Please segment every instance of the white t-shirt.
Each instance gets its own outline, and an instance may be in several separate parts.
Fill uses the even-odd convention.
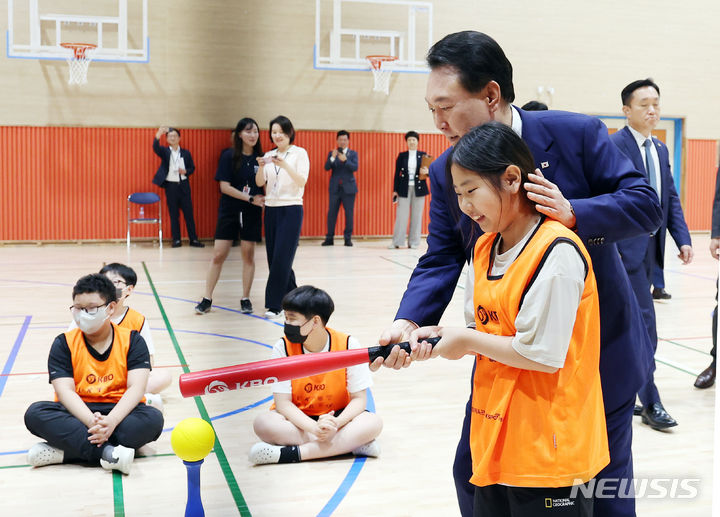
[[[292,178],[288,172],[273,163],[269,163],[263,166],[263,173],[266,183],[266,190],[265,205],[270,207],[299,205],[303,205],[304,186],[299,186]],[[305,149],[292,144],[285,153],[279,153],[280,157],[284,159],[296,172],[307,180],[309,174],[310,164],[308,155]],[[279,152],[275,149],[264,154],[264,157],[277,156]]]
[[[417,167],[417,150],[408,150],[408,184],[410,188],[413,188],[415,183],[415,178]]]
[[[369,366],[366,362],[361,364],[347,367],[347,388],[349,393],[356,393],[372,386],[372,379],[370,373]],[[273,393],[279,393],[292,394],[291,381],[283,381],[272,384]],[[287,357],[284,340],[280,339],[274,344],[272,355],[272,359]],[[363,347],[354,337],[350,336],[348,343],[348,349],[358,349]],[[308,354],[325,352],[329,351],[330,339],[329,334],[324,348],[319,352],[311,352],[303,347],[304,353]]]
[[[563,368],[573,330],[577,311],[584,288],[585,274],[585,264],[582,257],[576,248],[570,244],[562,242],[554,246],[538,273],[537,277],[525,296],[515,321],[516,333],[512,341],[512,345],[516,352],[530,360],[554,368]],[[496,246],[494,260],[490,275],[497,276],[503,275],[518,256],[537,227],[533,227],[517,244],[502,254],[497,253],[500,240]],[[474,291],[474,268],[471,264],[468,270],[465,293],[465,319],[468,326],[475,327],[473,295]]]
[[[179,169],[185,169],[184,160],[181,155],[180,148],[178,145],[177,150],[173,150],[170,146],[170,152],[171,152],[169,164],[169,168],[168,173],[166,177],[166,181],[171,182],[178,182],[182,179],[186,179],[185,175],[180,176]]]
[[[153,356],[155,351],[153,342],[147,318],[146,317],[140,332],[140,336],[144,339],[148,349],[150,355]],[[124,312],[120,315],[116,317],[111,317],[110,320],[117,325],[121,322],[127,313],[128,307],[126,307]],[[67,331],[77,328],[77,324],[73,318]]]

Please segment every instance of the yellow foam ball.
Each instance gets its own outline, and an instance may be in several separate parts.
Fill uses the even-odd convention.
[[[187,418],[178,423],[171,433],[171,445],[173,450],[177,456],[186,461],[191,462],[198,461],[205,458],[213,448],[215,440],[215,434],[211,425],[206,421],[200,418]]]

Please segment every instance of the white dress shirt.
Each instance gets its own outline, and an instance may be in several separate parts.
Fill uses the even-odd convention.
[[[652,143],[650,147],[650,158],[653,162],[655,171],[655,176],[658,193],[660,195],[662,191],[661,173],[659,163],[659,158],[655,144],[651,136],[650,139]],[[628,125],[628,127],[638,146],[643,160],[643,164],[647,164],[646,149],[644,143],[648,138]],[[645,170],[647,174],[649,171]]]

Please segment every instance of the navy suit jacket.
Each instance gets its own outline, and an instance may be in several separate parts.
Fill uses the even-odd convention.
[[[325,165],[325,170],[332,170],[331,174],[329,188],[329,193],[339,193],[342,191],[347,194],[353,194],[358,192],[357,184],[353,173],[358,169],[358,156],[357,152],[351,149],[347,149],[345,162],[336,157],[335,161],[331,161],[332,151],[329,152]]]
[[[171,156],[171,149],[167,146],[161,146],[157,138],[153,139],[153,150],[161,159],[161,163],[152,181],[157,186],[163,187],[166,178],[169,171],[170,160]],[[195,166],[190,151],[180,147],[180,154],[184,161],[186,173],[188,177],[194,172]]]
[[[656,234],[656,239],[651,240],[649,235],[644,235],[618,242],[618,247],[625,265],[629,271],[634,271],[644,265],[648,251],[652,254],[655,261],[662,267],[664,263],[664,258],[666,235],[668,229],[677,246],[691,245],[691,240],[680,202],[674,183],[669,160],[669,153],[667,147],[653,136],[652,140],[658,153],[661,183],[660,194],[660,203],[662,210],[662,220]],[[629,128],[626,126],[609,137],[613,142],[633,163],[638,170],[645,171],[642,155],[634,137]],[[652,243],[655,249],[647,250]]]
[[[719,166],[716,176],[716,190],[714,199],[713,204],[712,213],[712,217],[711,238],[720,238],[720,168]]]
[[[645,382],[651,365],[653,349],[636,300],[615,244],[618,240],[652,232],[659,226],[661,217],[657,196],[639,171],[610,141],[606,126],[596,118],[574,113],[551,111],[526,112],[518,109],[522,120],[522,136],[534,155],[536,165],[548,179],[556,184],[573,206],[577,221],[577,233],[588,249],[596,276],[600,303],[601,337],[600,369],[606,412],[628,402]],[[476,229],[474,238],[466,238],[477,225],[463,214],[457,224],[449,211],[450,203],[458,204],[452,188],[446,188],[445,169],[448,149],[430,167],[431,190],[430,221],[427,252],[419,261],[412,275],[396,316],[423,325],[437,324],[452,296],[464,263],[471,255],[475,241],[480,232]]]
[[[409,151],[405,151],[398,154],[396,161],[394,180],[394,191],[401,197],[408,197],[409,180],[408,169]],[[418,176],[422,158],[426,153],[423,151],[417,150],[417,160],[416,173],[414,181],[414,188],[415,196],[420,197],[428,195],[427,179],[420,180]]]

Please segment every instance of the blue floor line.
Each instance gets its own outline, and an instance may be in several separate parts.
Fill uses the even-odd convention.
[[[20,348],[29,327],[32,316],[24,316],[24,321],[19,333],[2,371],[3,376],[0,376],[0,396],[2,395],[9,375],[11,371]]]
[[[334,494],[318,514],[318,517],[328,517],[334,512],[345,497],[358,477],[366,461],[367,457],[356,457],[347,474]],[[367,392],[367,411],[375,412],[374,398],[370,389],[368,387]]]

